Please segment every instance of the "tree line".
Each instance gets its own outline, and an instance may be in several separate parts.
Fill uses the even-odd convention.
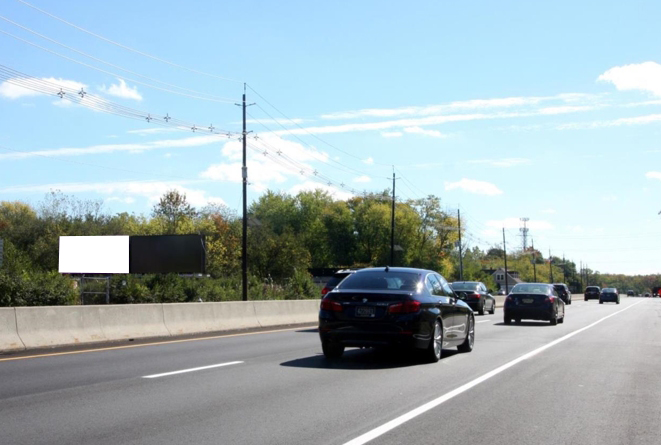
[[[201,234],[206,236],[208,277],[201,279],[176,276],[145,276],[113,275],[110,284],[111,303],[210,301],[239,300],[240,295],[242,220],[235,212],[223,205],[209,205],[198,210],[188,203],[185,194],[170,189],[154,205],[149,216],[125,213],[108,214],[104,211],[102,201],[78,199],[53,190],[36,206],[17,201],[0,203],[0,236],[4,241],[4,262],[0,272],[0,306],[78,304],[79,296],[71,277],[57,274],[59,236]],[[389,191],[337,201],[324,191],[316,190],[296,194],[268,191],[250,205],[248,220],[248,245],[249,299],[319,298],[319,290],[307,270],[314,268],[336,268],[392,265],[416,267],[436,270],[451,280],[459,280],[459,220],[442,209],[440,198],[432,195],[422,199],[396,202],[394,264],[391,264],[391,219],[392,203]],[[523,281],[533,281],[535,272],[538,281],[565,281],[576,291],[583,285],[573,262],[556,258],[544,259],[540,253],[529,250],[508,255],[508,268],[516,270]],[[494,247],[485,251],[476,246],[463,246],[463,279],[484,281],[492,289],[497,288],[488,270],[503,267],[502,249]],[[644,290],[655,286],[659,277],[629,277],[622,275],[604,275],[589,271],[588,276],[596,284]]]

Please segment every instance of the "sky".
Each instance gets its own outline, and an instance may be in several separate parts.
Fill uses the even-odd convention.
[[[394,170],[398,201],[436,195],[449,213],[461,211],[465,247],[502,247],[504,229],[508,252],[523,248],[522,218],[527,218],[528,245],[604,273],[642,274],[661,273],[661,198],[661,35],[658,31],[659,1],[381,1],[153,1],[3,0],[0,4],[0,201],[22,201],[37,206],[51,190],[86,200],[103,200],[105,212],[147,214],[166,190],[177,189],[196,207],[221,203],[240,214],[242,203],[241,165],[242,93],[247,99],[248,199],[252,203],[268,190],[292,194],[320,187],[338,199],[391,189]]]

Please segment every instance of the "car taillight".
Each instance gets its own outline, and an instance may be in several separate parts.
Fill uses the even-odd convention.
[[[508,302],[513,302],[514,300],[514,298],[510,295],[506,297],[505,301]]]
[[[392,314],[401,314],[414,313],[419,311],[421,306],[420,302],[416,300],[412,300],[410,301],[406,301],[402,303],[397,303],[389,306],[388,312]]]
[[[547,296],[545,300],[545,302],[549,303],[553,303],[555,299],[555,297],[551,296]]]
[[[343,310],[342,306],[339,302],[324,298],[321,302],[321,310],[323,310],[335,312],[340,312]]]
[[[471,293],[473,294],[468,294],[467,297],[473,299],[478,299],[480,298],[480,294],[478,293]]]
[[[326,295],[330,290],[328,287],[324,287],[321,292],[322,296],[322,297]]]

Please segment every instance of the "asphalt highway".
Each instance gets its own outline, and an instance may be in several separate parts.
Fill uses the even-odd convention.
[[[661,436],[661,299],[623,298],[620,305],[577,300],[566,308],[566,322],[552,327],[547,321],[503,325],[501,308],[493,315],[477,316],[475,351],[464,355],[448,348],[438,364],[422,364],[414,357],[382,351],[350,349],[339,362],[329,362],[322,356],[318,335],[313,327],[89,351],[46,351],[35,357],[23,354],[0,356],[0,444],[352,444],[560,444],[601,445],[642,444],[659,445]]]

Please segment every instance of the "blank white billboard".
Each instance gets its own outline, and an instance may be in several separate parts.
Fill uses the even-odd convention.
[[[129,236],[61,236],[59,242],[59,273],[129,273]]]

